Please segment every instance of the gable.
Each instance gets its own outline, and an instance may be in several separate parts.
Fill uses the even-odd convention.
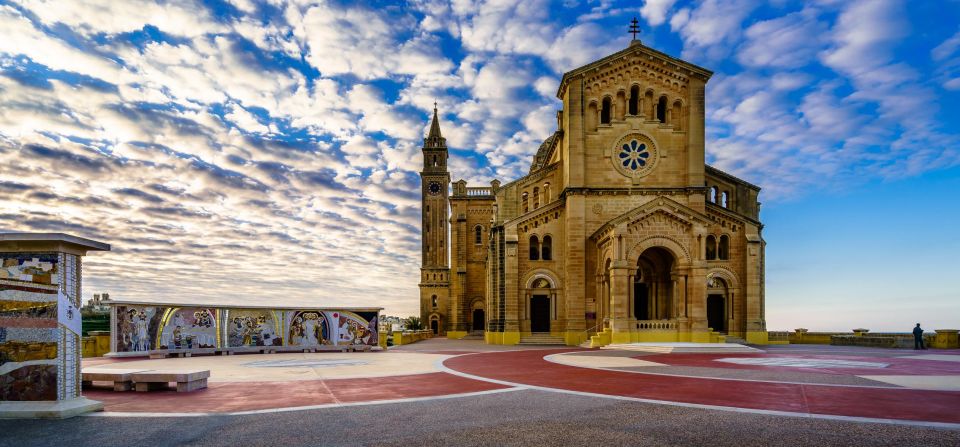
[[[557,97],[562,100],[567,86],[572,79],[594,72],[603,71],[618,65],[624,65],[628,63],[643,64],[652,70],[657,70],[669,75],[673,74],[683,76],[696,76],[706,81],[713,75],[712,71],[706,69],[680,59],[673,57],[637,42],[625,49],[565,73],[562,78],[558,88]]]
[[[651,201],[610,220],[591,235],[591,239],[600,241],[604,234],[625,223],[629,232],[638,232],[645,227],[655,225],[661,228],[665,227],[684,233],[695,224],[708,225],[711,221],[707,216],[667,197],[658,197]]]

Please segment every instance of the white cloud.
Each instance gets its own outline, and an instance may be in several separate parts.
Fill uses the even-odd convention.
[[[62,23],[85,35],[92,35],[103,32],[109,34],[137,31],[148,25],[152,25],[167,33],[182,36],[195,37],[205,33],[220,32],[225,28],[211,19],[208,11],[199,4],[189,0],[182,0],[160,3],[148,0],[136,0],[119,2],[110,0],[86,0],[82,2],[66,2],[54,0],[20,0],[21,4],[29,9],[47,25]]]
[[[755,23],[745,30],[746,41],[739,49],[737,56],[738,61],[746,66],[759,67],[798,68],[815,61],[817,53],[823,45],[823,37],[826,33],[826,25],[818,21],[815,12],[809,8],[783,17]]]
[[[652,26],[658,26],[662,24],[666,21],[667,14],[672,7],[676,0],[646,0],[643,6],[640,10],[642,17]]]
[[[710,58],[718,58],[727,55],[731,47],[741,38],[741,24],[758,5],[755,0],[703,0],[692,10],[684,8],[678,11],[670,21],[671,29],[680,34],[684,42],[684,49],[683,54],[685,58],[696,58],[703,54]]]

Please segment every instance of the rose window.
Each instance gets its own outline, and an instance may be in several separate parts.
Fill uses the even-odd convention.
[[[618,157],[623,167],[632,171],[636,171],[644,167],[647,163],[650,156],[650,152],[646,143],[637,142],[636,138],[622,144]]]

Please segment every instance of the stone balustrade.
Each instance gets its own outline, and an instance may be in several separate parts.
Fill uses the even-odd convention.
[[[641,330],[674,330],[678,327],[676,321],[666,320],[638,320],[636,323],[636,329]]]

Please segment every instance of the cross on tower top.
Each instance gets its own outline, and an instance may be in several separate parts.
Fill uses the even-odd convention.
[[[638,25],[638,20],[634,17],[631,22],[628,33],[631,33],[633,37],[631,41],[636,41],[637,39],[637,34],[641,33],[641,32]]]

